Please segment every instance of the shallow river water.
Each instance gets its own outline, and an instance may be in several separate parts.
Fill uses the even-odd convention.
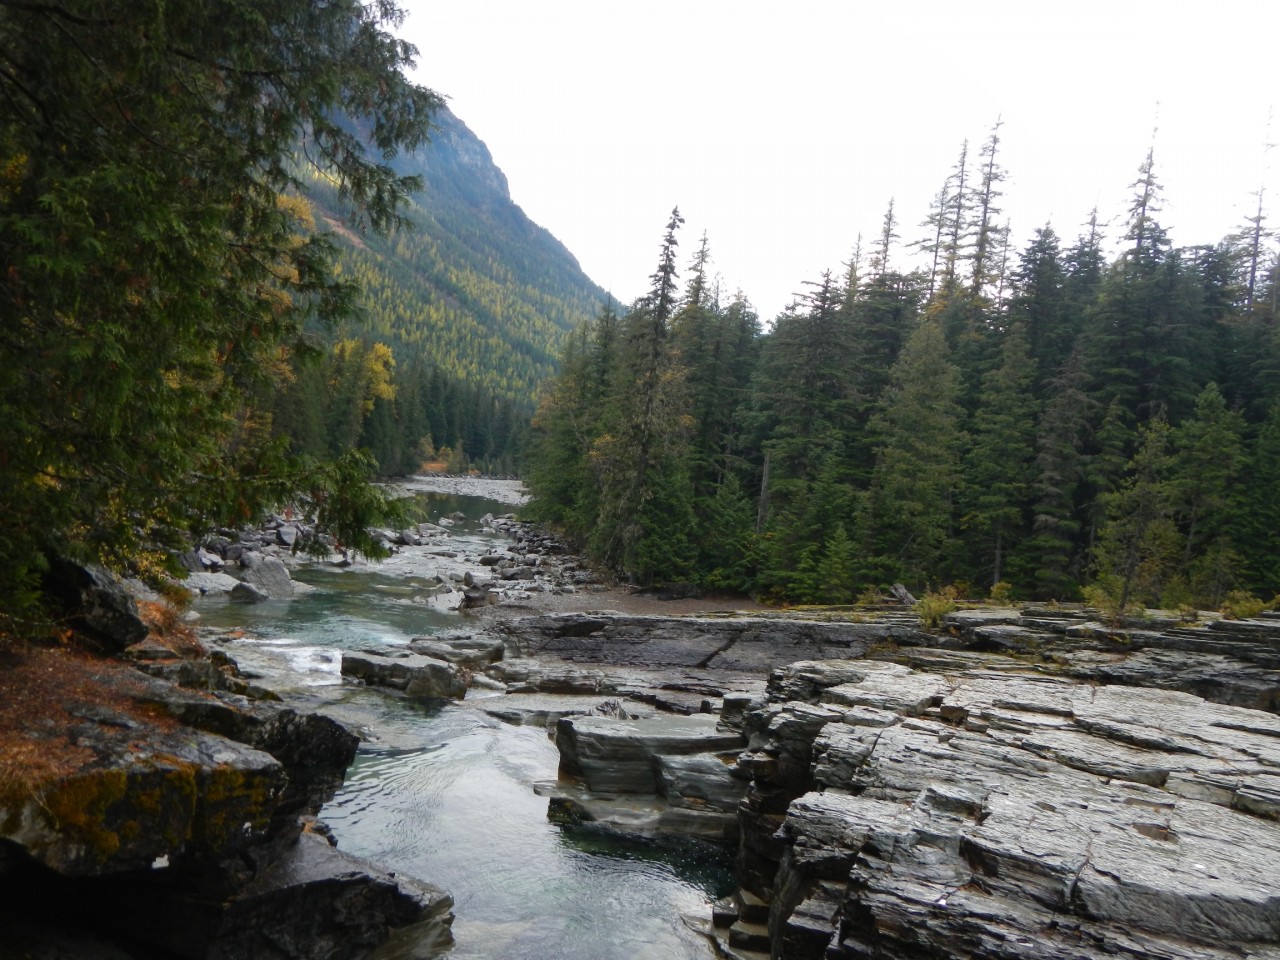
[[[683,925],[681,913],[707,914],[707,903],[729,889],[728,854],[713,846],[622,841],[582,827],[561,826],[547,821],[547,800],[534,793],[535,784],[555,779],[558,754],[543,728],[505,725],[463,703],[416,704],[342,682],[339,669],[342,648],[404,645],[411,637],[463,626],[458,616],[428,608],[422,564],[407,561],[342,571],[312,566],[295,571],[295,578],[317,588],[304,596],[249,607],[208,600],[197,607],[209,627],[242,628],[246,634],[225,647],[243,666],[297,705],[326,712],[359,728],[366,737],[344,786],[321,813],[344,850],[448,889],[455,898],[454,944],[446,956],[460,960],[704,960],[714,954],[707,942]],[[475,497],[431,497],[426,502],[433,517],[459,510],[467,516],[453,531],[458,549],[478,552],[501,538],[480,528],[479,517],[511,508]]]

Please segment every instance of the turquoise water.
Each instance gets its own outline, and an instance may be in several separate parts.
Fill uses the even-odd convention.
[[[248,635],[225,646],[247,669],[304,706],[320,708],[360,728],[367,736],[344,786],[320,814],[338,836],[340,848],[446,888],[455,896],[455,944],[446,955],[454,960],[699,960],[714,955],[707,942],[683,925],[682,912],[706,916],[709,901],[729,889],[727,852],[707,844],[622,841],[585,828],[559,826],[547,820],[547,800],[534,793],[535,784],[555,779],[558,754],[542,728],[508,726],[462,704],[414,705],[374,690],[344,684],[338,672],[341,648],[403,645],[412,637],[466,625],[461,617],[425,608],[420,597],[431,589],[427,579],[397,576],[393,568],[339,571],[308,567],[295,575],[318,588],[304,597],[246,607],[222,603],[200,604],[206,624],[244,629]],[[481,515],[507,513],[511,508],[476,498],[450,497],[429,509],[468,514],[458,525],[457,538],[481,551],[504,542],[478,529]]]

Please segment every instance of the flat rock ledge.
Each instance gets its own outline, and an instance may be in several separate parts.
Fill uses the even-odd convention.
[[[794,664],[772,674],[767,700],[743,712],[743,730],[752,743],[738,763],[753,776],[743,804],[737,903],[768,904],[752,913],[729,906],[715,916],[731,955],[733,942],[781,960],[846,960],[1067,958],[1280,958],[1280,718],[1175,691],[1080,684],[1068,678],[975,669],[940,675],[897,664],[846,660]]]

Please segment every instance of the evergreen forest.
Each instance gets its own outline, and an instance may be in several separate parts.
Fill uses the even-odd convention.
[[[1162,192],[1153,151],[1140,164],[1128,208],[1110,229],[1093,212],[1077,236],[1064,238],[1046,224],[1018,251],[999,215],[1003,181],[997,124],[976,158],[964,147],[912,243],[891,204],[872,243],[858,246],[842,275],[822,274],[765,330],[746,297],[718,289],[705,235],[680,271],[678,209],[667,224],[647,293],[623,312],[607,306],[568,339],[558,374],[538,406],[528,477],[538,518],[556,524],[608,566],[638,584],[687,584],[793,603],[845,603],[872,598],[897,581],[916,591],[948,588],[961,595],[1092,601],[1120,611],[1139,605],[1215,609],[1247,593],[1268,598],[1280,590],[1280,335],[1276,328],[1280,271],[1259,190],[1255,214],[1218,245],[1177,247],[1160,222]]]
[[[409,474],[428,464],[455,472],[471,469],[503,474],[516,473],[538,389],[556,370],[558,352],[568,332],[587,318],[606,295],[583,274],[576,260],[551,234],[530,221],[511,200],[505,179],[482,142],[444,106],[432,116],[431,144],[413,154],[396,158],[396,170],[423,183],[404,205],[405,226],[388,234],[347,229],[346,204],[333,184],[313,171],[301,178],[296,200],[311,229],[335,235],[335,273],[357,287],[356,312],[338,323],[309,327],[311,350],[293,353],[284,380],[261,399],[295,452],[316,457],[337,456],[354,447],[368,450],[383,475]]]

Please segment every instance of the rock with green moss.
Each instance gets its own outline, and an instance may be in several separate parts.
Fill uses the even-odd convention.
[[[89,748],[96,758],[69,775],[44,782],[8,784],[0,811],[0,838],[17,845],[33,860],[65,876],[88,876],[126,872],[186,858],[213,859],[232,857],[267,838],[274,810],[288,783],[283,765],[269,754],[222,738],[186,729],[175,731],[151,728],[142,734],[86,720],[71,731],[77,746]]]

